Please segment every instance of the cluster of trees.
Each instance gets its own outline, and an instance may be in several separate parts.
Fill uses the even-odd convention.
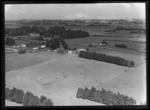
[[[127,48],[127,46],[123,44],[115,44],[115,47],[122,48]]]
[[[54,38],[46,42],[46,47],[52,49],[50,50],[54,50],[60,47],[61,45],[64,49],[68,49],[68,45],[67,44],[63,39],[59,38]]]
[[[67,30],[62,33],[62,37],[65,39],[79,38],[82,38],[89,37],[89,33],[85,31],[79,30],[69,30],[71,29]]]
[[[79,54],[79,57],[83,58],[96,60],[106,62],[115,64],[123,66],[132,67],[134,66],[134,62],[132,61],[127,60],[119,57],[111,56],[99,53],[91,52],[86,51],[85,53],[85,51],[81,51]]]
[[[79,88],[78,89],[76,96],[78,98],[88,99],[89,100],[98,102],[108,105],[135,105],[136,103],[136,101],[132,98],[129,97],[125,95],[123,95],[118,92],[117,94],[112,92],[108,90],[108,91],[102,88],[102,90],[101,91],[97,90],[93,87],[92,86],[91,90],[86,87],[85,89]]]
[[[24,93],[22,90],[16,89],[14,86],[13,89],[5,88],[5,97],[6,99],[11,101],[14,102],[21,104],[23,104],[25,106],[51,106],[53,105],[53,101],[52,103],[51,99],[47,99],[45,96],[41,96],[40,98],[34,95],[33,93],[29,92]]]
[[[5,44],[9,46],[17,45],[15,43],[15,40],[11,38],[6,38]]]
[[[37,46],[41,45],[45,45],[47,43],[43,42],[34,42],[30,41],[32,42],[26,43],[27,48],[28,47]]]
[[[42,28],[44,27],[31,26],[33,27],[24,26],[20,26],[22,27],[11,29],[5,29],[5,34],[9,35],[10,36],[15,36],[28,35],[30,33],[36,33],[40,34],[40,36],[48,37],[52,37],[52,38],[56,36],[57,35],[64,38],[65,39],[80,38],[88,37],[89,35],[89,33],[85,31],[79,30],[75,31],[77,30],[66,30],[65,27],[61,27],[55,26],[57,27],[51,27],[47,29]],[[42,37],[40,37],[37,39],[42,40]]]
[[[17,36],[28,35],[30,33],[38,33],[45,30],[43,27],[31,26],[33,27],[26,26],[22,26],[18,28],[10,28],[12,29],[9,28],[5,29],[5,34],[9,35],[10,36]]]

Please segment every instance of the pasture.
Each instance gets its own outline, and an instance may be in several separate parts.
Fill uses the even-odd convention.
[[[91,101],[85,101],[81,99],[77,99],[76,96],[77,89],[80,87],[84,88],[85,87],[90,87],[94,86],[98,89],[105,88],[112,91],[116,93],[119,92],[125,95],[132,97],[136,100],[138,104],[146,100],[146,71],[145,67],[146,67],[145,63],[135,67],[131,68],[124,67],[112,64],[90,60],[80,58],[67,54],[61,55],[56,53],[50,52],[40,52],[38,53],[31,53],[20,55],[6,59],[7,60],[6,67],[11,64],[11,66],[16,65],[14,64],[22,65],[22,67],[19,67],[13,71],[6,71],[6,78],[5,80],[8,87],[15,87],[19,89],[23,89],[25,92],[28,91],[34,92],[36,96],[44,95],[51,98],[55,105],[84,105],[88,104],[95,105],[102,105],[101,103],[97,103],[93,102],[89,103]],[[133,56],[136,57],[140,56]]]
[[[103,40],[107,42],[109,44],[107,45],[114,46],[115,46],[116,43],[120,44],[124,44],[128,46],[126,47],[133,49],[141,51],[146,51],[146,43],[141,40],[142,39],[134,38],[121,38],[120,40],[120,37],[86,37],[88,38],[83,38],[69,39],[65,39],[66,43],[68,44],[70,48],[86,48],[90,42],[91,44],[93,43],[97,44],[102,42]]]

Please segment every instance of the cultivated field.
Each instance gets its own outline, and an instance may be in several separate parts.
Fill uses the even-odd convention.
[[[80,87],[84,88],[85,87],[89,88],[93,86],[99,89],[104,88],[112,91],[116,93],[119,92],[125,95],[132,97],[136,100],[138,104],[146,101],[146,64],[144,63],[136,67],[130,68],[125,67],[107,63],[84,59],[74,56],[66,54],[62,55],[56,53],[50,52],[42,52],[38,53],[29,53],[21,55],[17,55],[13,57],[6,58],[7,61],[6,66],[12,66],[17,63],[20,66],[15,71],[11,71],[11,68],[6,74],[6,85],[11,88],[14,87],[25,90],[23,92],[29,91],[33,92],[36,96],[44,95],[52,99],[55,105],[102,105],[101,103],[93,102],[82,99],[77,99],[76,96],[77,89]],[[27,61],[25,60],[30,59]],[[134,56],[139,57],[140,56]],[[33,61],[28,61],[31,60]]]

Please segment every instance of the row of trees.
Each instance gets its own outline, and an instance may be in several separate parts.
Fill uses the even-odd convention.
[[[91,52],[86,51],[85,53],[85,51],[81,51],[79,54],[79,57],[83,58],[96,60],[106,62],[115,64],[123,66],[132,67],[134,66],[134,62],[132,61],[127,60],[119,57],[111,56],[99,53]]]
[[[33,27],[26,26],[22,26],[18,28],[6,28],[5,30],[5,34],[9,35],[10,36],[17,36],[28,35],[30,33],[38,33],[45,30],[43,27],[31,26]]]
[[[51,99],[47,99],[45,96],[41,96],[40,98],[34,95],[33,93],[29,92],[24,93],[22,90],[16,89],[14,86],[13,89],[5,88],[5,97],[7,100],[21,104],[23,104],[25,106],[51,106],[53,105],[53,101],[52,103]]]
[[[30,41],[32,42],[26,43],[26,44],[27,47],[38,46],[47,44],[44,42],[34,42]]]
[[[115,47],[120,48],[127,48],[127,46],[123,44],[115,44]]]
[[[98,102],[108,105],[135,105],[136,103],[136,101],[132,98],[128,97],[128,96],[120,94],[119,91],[117,94],[112,92],[108,90],[108,91],[102,88],[102,90],[101,91],[97,90],[93,87],[90,89],[89,89],[86,87],[85,89],[79,88],[78,89],[76,96],[78,98],[88,99],[89,100]]]

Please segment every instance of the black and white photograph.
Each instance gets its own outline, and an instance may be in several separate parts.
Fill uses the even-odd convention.
[[[5,97],[4,101],[6,107],[13,106],[126,106],[147,105],[147,77],[146,73],[147,68],[146,57],[147,52],[146,45],[147,41],[146,32],[146,2],[109,2],[107,3],[15,3],[4,3],[4,38],[5,74]]]

